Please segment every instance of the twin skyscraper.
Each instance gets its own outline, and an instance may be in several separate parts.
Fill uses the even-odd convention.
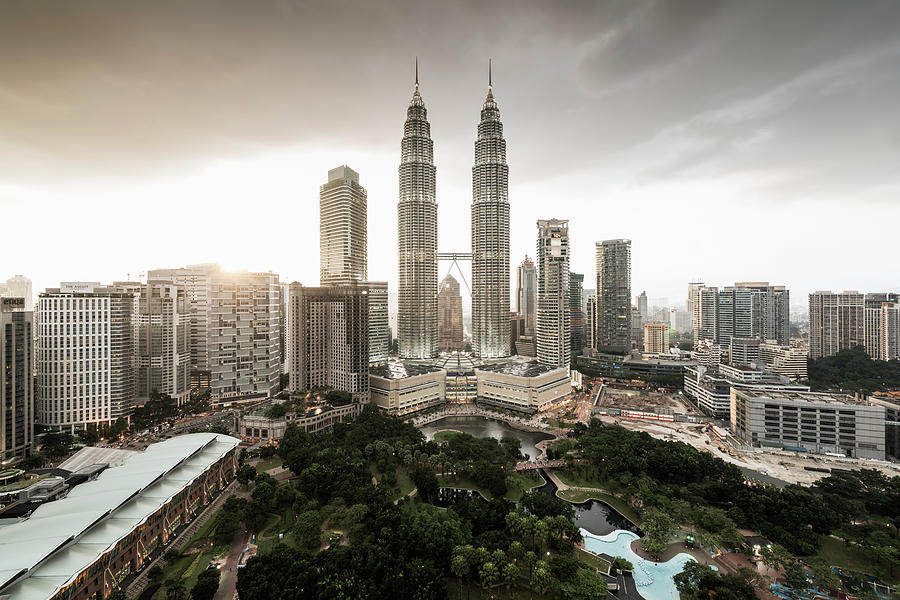
[[[438,356],[437,265],[437,209],[435,188],[436,170],[433,158],[433,145],[425,104],[419,91],[418,72],[416,68],[415,89],[408,108],[401,148],[401,162],[399,168],[398,237],[399,263],[398,298],[398,340],[400,357],[410,359],[429,359]],[[480,360],[510,356],[509,316],[510,292],[509,241],[510,219],[508,196],[508,167],[506,161],[506,146],[498,107],[492,92],[490,65],[487,97],[482,107],[475,145],[475,160],[472,173],[471,242],[472,266],[472,354]]]

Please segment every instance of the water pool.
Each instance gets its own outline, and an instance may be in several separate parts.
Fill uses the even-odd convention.
[[[633,575],[638,593],[647,600],[679,600],[679,595],[672,578],[682,571],[685,563],[693,559],[689,554],[680,553],[668,561],[661,563],[649,561],[635,554],[631,548],[631,542],[639,538],[633,531],[617,530],[605,535],[595,535],[582,528],[581,533],[584,538],[586,550],[596,553],[604,553],[611,556],[624,558],[634,565]]]

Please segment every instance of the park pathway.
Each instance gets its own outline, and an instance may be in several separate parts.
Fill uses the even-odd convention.
[[[180,550],[187,542],[216,512],[237,487],[237,481],[233,480],[212,502],[208,504],[201,514],[194,518],[188,526],[166,547]],[[148,563],[126,589],[126,596],[128,600],[134,600],[149,583],[148,574],[154,564],[164,568],[166,564],[163,551],[157,558]]]
[[[243,525],[240,530],[235,536],[228,559],[222,567],[220,572],[221,580],[219,588],[214,596],[214,600],[232,600],[236,593],[237,567],[241,554],[249,541],[249,533]]]

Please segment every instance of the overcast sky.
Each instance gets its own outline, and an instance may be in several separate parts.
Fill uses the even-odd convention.
[[[572,270],[594,277],[594,241],[624,237],[633,241],[633,290],[681,303],[693,278],[722,286],[747,279],[789,285],[794,305],[815,289],[898,290],[900,214],[900,4],[895,1],[569,2],[336,2],[157,0],[151,2],[0,0],[0,280],[19,272],[34,279],[35,293],[62,280],[112,281],[156,269],[212,260],[231,267],[276,271],[284,280],[318,284],[318,190],[330,168],[345,163],[357,170],[369,196],[369,277],[396,283],[397,170],[403,121],[412,90],[414,56],[419,56],[421,89],[432,127],[436,162],[440,251],[470,250],[471,169],[477,120],[487,87],[487,57],[494,58],[494,86],[508,145],[512,267],[534,249],[537,218],[569,218],[573,245]]]

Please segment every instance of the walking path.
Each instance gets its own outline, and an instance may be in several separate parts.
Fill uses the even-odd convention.
[[[224,488],[214,500],[206,506],[202,513],[193,519],[190,523],[175,539],[167,545],[167,549],[181,549],[187,542],[215,513],[237,487],[237,481],[233,480],[229,485]],[[166,564],[163,551],[159,556],[146,565],[129,585],[126,589],[126,596],[128,600],[134,600],[149,583],[148,574],[151,567],[157,565],[164,568]]]
[[[240,530],[236,535],[232,545],[230,553],[226,562],[222,567],[220,572],[221,576],[221,580],[219,588],[214,596],[214,600],[232,600],[236,595],[237,566],[242,552],[249,542],[249,533],[243,525]]]

